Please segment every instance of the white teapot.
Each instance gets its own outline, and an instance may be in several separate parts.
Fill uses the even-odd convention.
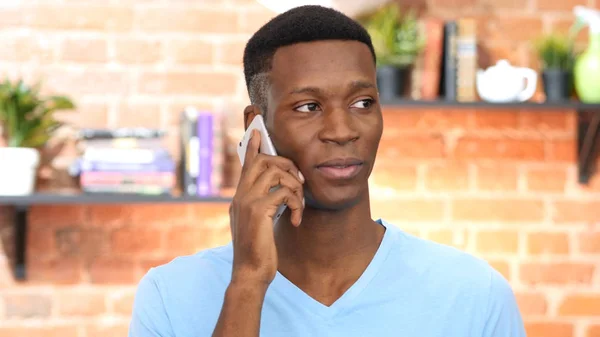
[[[528,100],[534,96],[537,85],[538,75],[536,71],[530,68],[522,67],[515,67],[510,64],[508,60],[502,59],[497,62],[496,65],[490,67],[485,70],[479,69],[476,75],[476,83],[477,91],[482,100],[489,102],[496,103],[523,102]]]

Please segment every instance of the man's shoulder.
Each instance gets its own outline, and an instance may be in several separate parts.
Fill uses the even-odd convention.
[[[475,255],[449,245],[443,244],[414,235],[403,231],[397,227],[391,227],[397,232],[396,249],[393,258],[399,260],[392,263],[399,262],[415,274],[432,283],[440,282],[444,287],[453,286],[469,289],[476,291],[489,291],[492,282],[507,283],[503,276],[497,271],[484,259]]]

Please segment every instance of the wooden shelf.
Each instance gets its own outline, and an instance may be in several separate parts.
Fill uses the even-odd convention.
[[[162,195],[158,196],[146,195],[124,194],[104,194],[50,193],[39,193],[31,195],[14,197],[8,196],[0,196],[0,204],[16,206],[28,206],[44,204],[114,204],[125,203],[129,204],[140,203],[214,203],[227,202],[231,201],[231,197],[219,196],[200,197],[188,196],[180,196]]]
[[[402,108],[406,107],[423,108],[457,108],[472,109],[476,108],[487,109],[514,109],[565,110],[586,110],[600,111],[600,104],[588,104],[575,101],[555,102],[526,102],[504,103],[490,103],[481,101],[473,102],[462,102],[450,101],[441,99],[437,100],[419,100],[396,99],[392,100],[385,100],[381,102],[383,107],[393,107]]]
[[[28,211],[30,206],[38,205],[95,204],[126,204],[149,203],[175,204],[178,203],[229,203],[232,198],[225,196],[217,196],[203,197],[162,195],[158,196],[127,194],[102,194],[56,193],[38,193],[26,196],[0,196],[0,205],[4,205],[15,206],[16,210],[14,222],[15,258],[14,275],[17,280],[24,280],[26,277],[26,269],[27,225]]]

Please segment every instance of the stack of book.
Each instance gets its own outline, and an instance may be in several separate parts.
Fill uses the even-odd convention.
[[[103,129],[83,129],[80,134],[82,155],[76,164],[76,170],[75,174],[79,175],[81,189],[86,193],[135,194],[155,195],[170,194],[175,186],[177,181],[176,170],[176,163],[162,143],[164,131],[141,128],[122,128],[113,130]]]

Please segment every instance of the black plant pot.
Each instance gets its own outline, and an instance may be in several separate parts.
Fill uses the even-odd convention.
[[[410,67],[400,67],[387,65],[377,67],[377,82],[380,99],[383,101],[387,101],[403,97],[405,97],[410,84]]]
[[[572,72],[558,69],[547,69],[542,72],[543,87],[546,97],[546,102],[559,102],[569,100],[573,91],[573,87]]]

